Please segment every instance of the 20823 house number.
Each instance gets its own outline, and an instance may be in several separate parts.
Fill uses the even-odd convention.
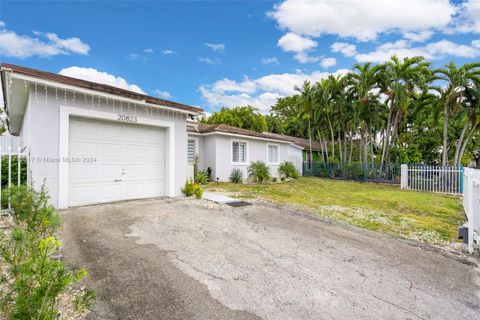
[[[118,114],[117,120],[119,121],[135,123],[138,121],[137,117],[135,116],[123,114]]]

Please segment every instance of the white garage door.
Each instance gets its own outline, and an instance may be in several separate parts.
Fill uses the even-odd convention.
[[[163,196],[165,188],[165,130],[161,128],[112,122],[72,118],[70,122],[69,141],[69,154],[70,158],[69,171],[69,205],[73,206],[122,200]]]

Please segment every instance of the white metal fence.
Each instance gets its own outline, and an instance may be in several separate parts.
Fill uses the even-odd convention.
[[[467,216],[467,220],[466,226],[468,229],[468,233],[467,246],[469,253],[473,253],[474,246],[480,244],[480,170],[465,167],[463,177],[463,206]]]
[[[463,166],[438,166],[416,165],[401,164],[401,188],[406,189],[420,191],[451,194],[462,194],[463,190]]]
[[[0,191],[6,190],[10,190],[12,185],[19,185],[22,183],[26,183],[26,172],[28,172],[28,156],[26,148],[22,148],[18,145],[15,151],[11,146],[7,146],[5,151],[0,145]],[[2,192],[0,192],[0,211],[10,210],[11,206],[9,192],[7,192],[7,199],[2,199]],[[22,167],[26,171],[22,175]]]

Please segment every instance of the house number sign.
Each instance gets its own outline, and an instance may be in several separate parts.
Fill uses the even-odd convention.
[[[136,116],[134,116],[123,114],[118,114],[117,120],[120,121],[127,122],[136,123],[138,120]]]

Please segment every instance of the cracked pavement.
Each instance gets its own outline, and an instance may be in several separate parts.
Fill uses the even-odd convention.
[[[270,204],[260,203],[240,208],[220,206],[208,207],[204,203],[183,199],[156,199],[74,208],[63,212],[65,225],[63,255],[72,266],[85,266],[91,272],[86,285],[95,288],[100,296],[88,318],[93,319],[450,319],[478,319],[480,314],[480,287],[478,258],[464,259],[407,241],[349,226],[326,222]]]

